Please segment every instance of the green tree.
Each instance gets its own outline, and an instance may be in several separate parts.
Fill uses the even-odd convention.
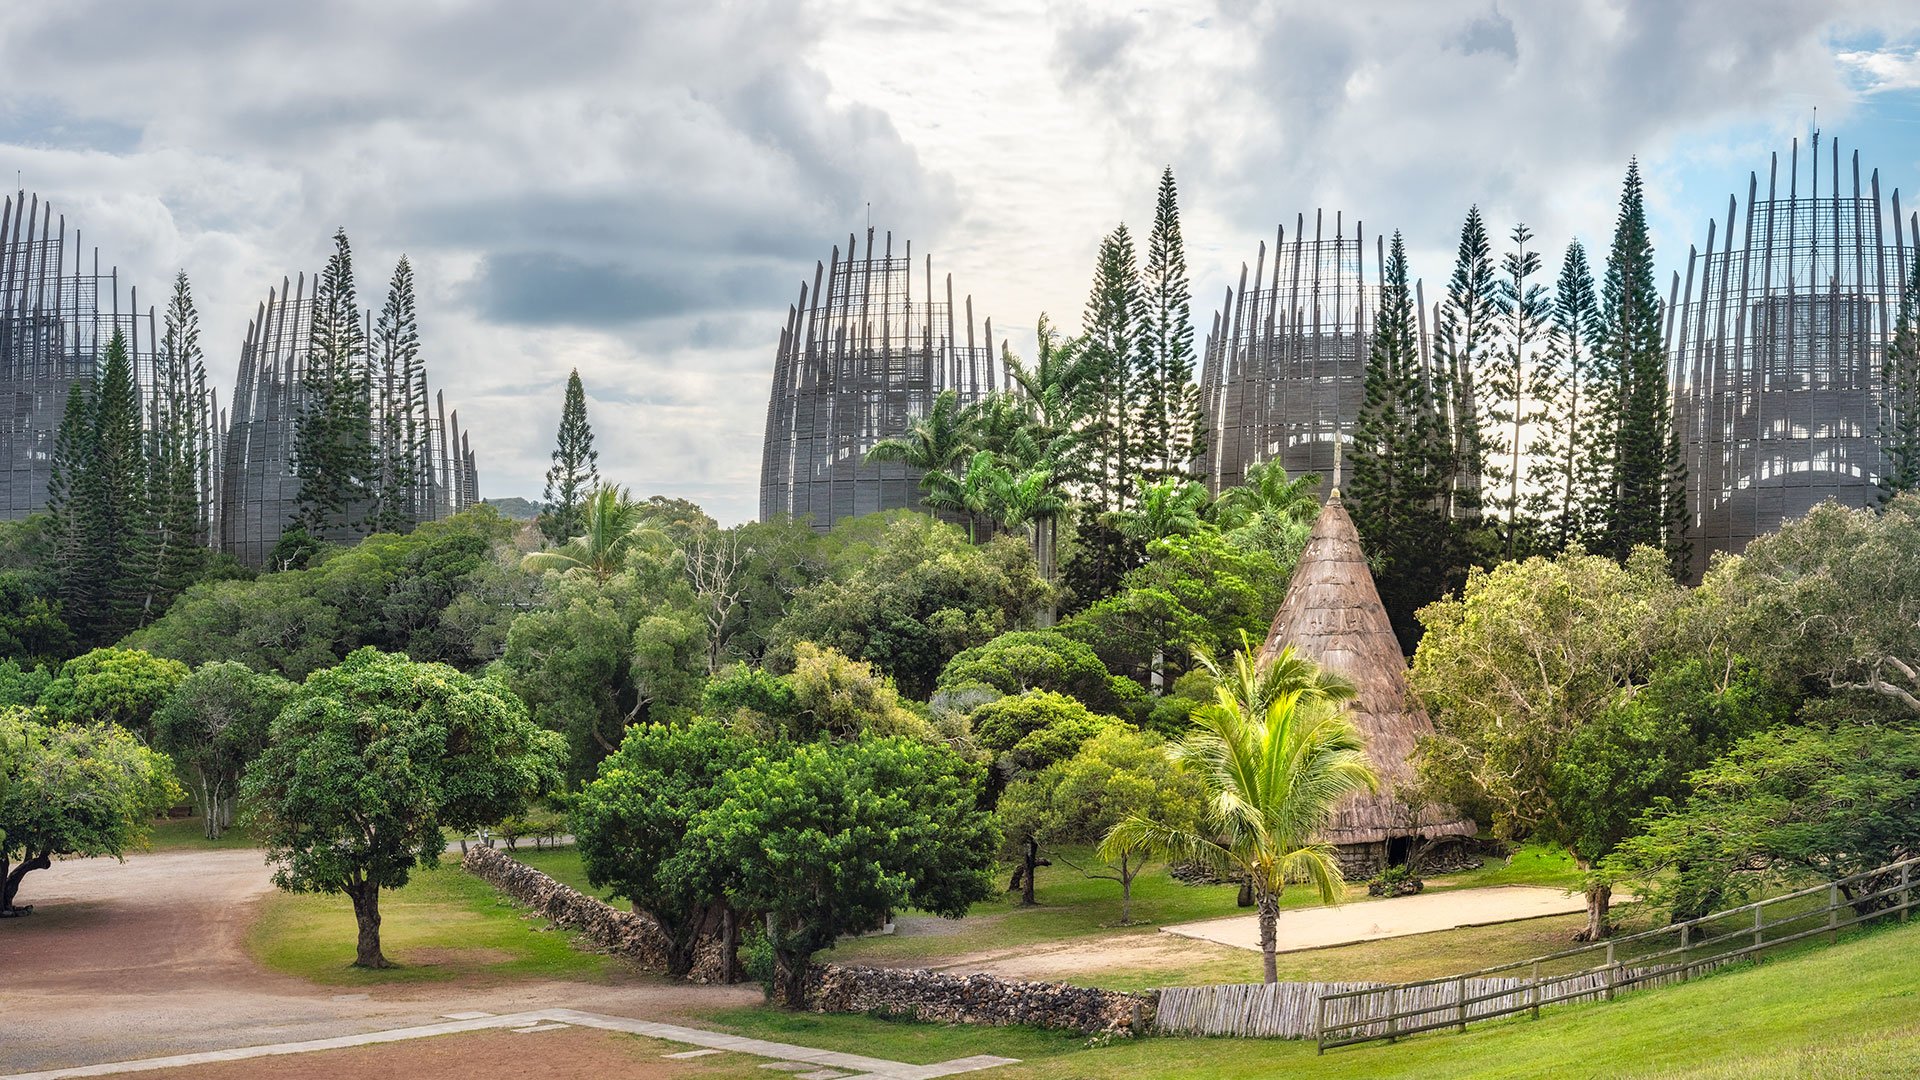
[[[1556,286],[1547,337],[1544,373],[1529,481],[1534,490],[1527,499],[1530,515],[1540,522],[1542,542],[1549,553],[1598,539],[1594,520],[1610,482],[1615,433],[1607,423],[1604,405],[1609,393],[1596,349],[1602,337],[1600,310],[1584,249],[1577,239],[1568,245]]]
[[[140,396],[125,338],[117,329],[107,344],[97,388],[72,392],[55,450],[52,515],[56,524],[57,569],[64,617],[86,643],[112,642],[139,623],[151,553],[147,465]]]
[[[1903,291],[1893,337],[1888,346],[1882,373],[1884,401],[1880,436],[1888,461],[1879,481],[1884,503],[1900,493],[1920,490],[1920,251],[1916,251],[1914,263]]]
[[[1367,762],[1363,737],[1341,708],[1311,685],[1301,685],[1273,694],[1264,711],[1248,711],[1229,691],[1217,690],[1215,701],[1193,711],[1194,730],[1174,748],[1174,758],[1197,772],[1205,794],[1197,826],[1133,812],[1109,830],[1099,848],[1102,857],[1113,863],[1135,851],[1174,860],[1198,862],[1222,873],[1240,876],[1251,886],[1256,906],[1265,982],[1277,982],[1276,927],[1280,899],[1288,882],[1310,882],[1325,903],[1335,902],[1344,886],[1333,848],[1315,839],[1339,803],[1357,793],[1376,790],[1379,783]]]
[[[1198,775],[1175,764],[1158,735],[1112,726],[1089,738],[1074,756],[1011,784],[1002,796],[997,809],[1007,836],[1042,836],[1048,844],[1099,844],[1118,823],[1134,815],[1190,831],[1197,821],[1204,793]],[[1118,858],[1098,867],[1075,867],[1087,876],[1117,881],[1121,889],[1121,925],[1131,925],[1132,883],[1150,862],[1150,851],[1138,847],[1119,850]]]
[[[203,434],[210,407],[202,353],[198,342],[199,320],[187,275],[177,273],[154,360],[154,386],[148,389],[152,416],[147,441],[147,501],[150,520],[139,621],[142,625],[160,617],[175,597],[200,576],[208,561],[207,506],[203,493],[210,485],[209,448]]]
[[[463,833],[506,818],[558,784],[564,752],[560,738],[533,725],[521,703],[501,684],[368,648],[355,651],[339,666],[311,675],[271,726],[268,746],[246,769],[241,789],[280,888],[295,892],[345,893],[353,903],[359,933],[354,967],[391,967],[380,946],[379,890],[404,886],[414,866],[433,867],[445,845],[443,827]]]
[[[1190,535],[1203,527],[1204,511],[1211,498],[1205,487],[1197,481],[1169,478],[1150,482],[1136,477],[1138,494],[1132,502],[1132,509],[1119,511],[1112,515],[1113,522],[1122,535],[1143,549],[1151,542],[1169,537]]]
[[[1615,430],[1609,500],[1601,516],[1605,551],[1622,562],[1637,544],[1665,550],[1677,576],[1685,576],[1688,553],[1683,528],[1685,519],[1684,486],[1671,407],[1662,315],[1663,307],[1655,281],[1653,251],[1645,212],[1643,187],[1636,159],[1629,164],[1601,294],[1602,329],[1598,352],[1610,387],[1601,401]]]
[[[1096,711],[1122,713],[1138,695],[1136,686],[1111,674],[1091,647],[1053,630],[1012,631],[956,655],[940,673],[935,687],[948,690],[970,684],[989,686],[1002,695],[1014,695],[1033,689],[1051,690],[1077,699]]]
[[[49,867],[54,856],[118,857],[144,842],[154,818],[183,796],[167,757],[151,750],[124,729],[112,724],[84,723],[47,724],[34,710],[11,706],[0,709],[0,914],[26,914],[15,903],[22,878],[31,871]]]
[[[552,455],[553,464],[547,472],[543,511],[538,525],[550,545],[560,545],[585,532],[585,505],[600,484],[597,466],[598,453],[593,444],[593,434],[587,419],[583,384],[576,368],[571,370],[565,392],[556,448]]]
[[[1533,533],[1535,524],[1525,521],[1526,505],[1522,497],[1522,482],[1526,474],[1523,455],[1531,465],[1526,434],[1542,422],[1546,372],[1538,354],[1551,308],[1546,287],[1536,283],[1542,265],[1539,251],[1529,247],[1533,233],[1523,224],[1516,224],[1511,233],[1513,248],[1501,260],[1502,275],[1495,295],[1501,343],[1491,355],[1484,370],[1485,413],[1489,422],[1489,436],[1485,445],[1486,507],[1500,518],[1504,555],[1509,561],[1522,554],[1522,536]]]
[[[871,665],[850,659],[832,648],[822,648],[805,641],[796,644],[794,672],[785,679],[792,695],[798,729],[788,733],[798,740],[811,740],[826,736],[843,740],[869,735],[880,736],[901,735],[929,741],[933,734],[926,721],[902,705],[892,683],[875,673]]]
[[[927,416],[915,419],[903,435],[881,439],[868,450],[864,460],[871,462],[899,462],[920,473],[918,483],[925,503],[934,510],[959,508],[962,465],[972,456],[975,418],[960,402],[956,392],[950,389],[937,394]]]
[[[552,551],[535,552],[526,556],[522,563],[531,570],[586,574],[603,582],[621,569],[637,542],[637,534],[643,507],[629,499],[624,488],[607,486],[596,489],[586,501],[581,522],[582,532]]]
[[[632,680],[632,635],[610,598],[583,591],[567,594],[561,603],[522,615],[511,624],[500,666],[510,688],[531,712],[532,719],[545,729],[563,734],[569,747],[567,778],[572,784],[591,779],[599,761],[618,747],[623,733],[638,707]]]
[[[94,457],[96,426],[94,415],[97,389],[93,376],[76,379],[69,389],[49,463],[47,495],[48,540],[56,593],[64,614],[76,629],[84,631],[83,623],[100,607],[102,583],[82,572],[87,553],[88,515],[94,507],[85,497],[86,476]]]
[[[358,304],[349,243],[343,228],[333,236],[335,248],[314,284],[309,340],[295,430],[295,471],[300,480],[295,522],[316,538],[335,541],[356,539],[365,533],[367,505],[376,471],[370,376],[365,333]]]
[[[1421,356],[1416,329],[1417,321],[1403,237],[1395,232],[1384,267],[1382,294],[1366,371],[1364,401],[1355,426],[1352,453],[1352,476],[1343,496],[1372,563],[1384,607],[1405,651],[1418,642],[1419,628],[1414,612],[1455,585],[1465,563],[1456,528],[1447,516],[1453,447],[1447,416],[1447,382],[1442,371],[1430,369]]]
[[[761,757],[752,746],[713,721],[695,720],[678,725],[648,724],[630,726],[618,750],[600,764],[599,773],[570,803],[572,828],[589,883],[629,902],[657,922],[669,941],[666,958],[669,977],[682,978],[692,970],[701,936],[718,923],[730,930],[735,926],[734,912],[724,904],[724,889],[731,875],[707,859],[685,858],[690,828],[725,799],[730,775]]]
[[[1499,332],[1499,289],[1487,229],[1477,206],[1473,206],[1463,224],[1455,264],[1444,303],[1438,315],[1435,382],[1445,398],[1452,442],[1447,472],[1445,509],[1450,520],[1476,520],[1481,512],[1481,481],[1485,465],[1477,381],[1494,358]]]
[[[1641,547],[1624,567],[1603,556],[1568,552],[1550,560],[1538,556],[1471,574],[1462,595],[1432,604],[1420,613],[1427,630],[1413,661],[1410,682],[1429,708],[1437,732],[1423,744],[1418,767],[1421,775],[1446,802],[1488,808],[1495,833],[1504,838],[1576,839],[1590,833],[1556,794],[1556,776],[1583,727],[1598,722],[1621,696],[1648,683],[1662,654],[1674,645],[1685,591],[1673,583],[1659,552]],[[1588,883],[1589,936],[1605,937],[1610,890],[1604,879]],[[1589,866],[1595,846],[1573,852]]]
[[[40,697],[39,705],[56,720],[79,723],[112,723],[142,736],[150,735],[152,717],[190,672],[187,665],[134,649],[110,647],[93,650],[66,662]]]
[[[434,516],[422,502],[423,487],[435,478],[422,474],[428,459],[429,429],[424,422],[427,402],[415,304],[414,280],[410,261],[403,255],[395,266],[385,303],[374,325],[369,373],[377,435],[371,486],[374,505],[368,524],[373,531],[408,532],[425,516]]]
[[[1006,535],[975,547],[954,527],[916,514],[886,520],[880,543],[871,547],[860,541],[866,528],[857,518],[836,528],[827,540],[830,548],[838,546],[850,559],[829,553],[833,566],[829,579],[797,592],[773,635],[781,649],[790,650],[795,642],[810,641],[872,664],[896,681],[902,693],[917,700],[931,692],[938,673],[954,655],[1026,622],[1048,593],[1035,571],[1027,544]]]
[[[1906,726],[1851,723],[1814,723],[1803,726],[1782,726],[1751,736],[1690,778],[1688,798],[1663,802],[1641,822],[1641,832],[1624,840],[1605,868],[1614,875],[1634,880],[1647,898],[1685,917],[1744,902],[1768,885],[1799,882],[1807,873],[1834,881],[1910,856],[1920,841],[1920,733]],[[1863,913],[1887,903],[1861,899]]]
[[[1147,353],[1150,329],[1148,303],[1140,278],[1133,239],[1123,223],[1101,242],[1093,282],[1083,318],[1082,348],[1092,371],[1093,396],[1083,422],[1084,475],[1079,476],[1083,497],[1103,513],[1127,508],[1133,478],[1142,472],[1147,451],[1135,412],[1142,377],[1141,358]]]
[[[900,738],[868,738],[835,745],[811,744],[797,747],[789,757],[760,761],[733,772],[725,802],[700,816],[689,832],[677,871],[698,878],[703,864],[727,879],[726,897],[735,909],[763,914],[776,964],[777,998],[791,1008],[802,1007],[810,959],[845,934],[876,927],[890,912],[911,908],[955,919],[992,893],[991,871],[998,838],[990,815],[978,806],[979,769],[947,750]]]
[[[1204,450],[1204,422],[1198,386],[1193,379],[1194,357],[1191,300],[1173,171],[1169,165],[1163,173],[1159,187],[1153,227],[1149,235],[1144,276],[1146,315],[1139,424],[1146,475],[1154,479],[1191,478],[1196,460]]]
[[[57,665],[73,654],[77,640],[61,616],[58,601],[50,598],[44,575],[12,570],[0,572],[0,656],[31,665]]]
[[[198,798],[208,839],[217,840],[234,819],[232,801],[245,766],[265,747],[270,724],[295,693],[296,685],[274,674],[257,674],[244,665],[231,662],[215,662],[203,665],[185,676],[153,716],[154,743],[178,763],[193,770],[199,780]]]

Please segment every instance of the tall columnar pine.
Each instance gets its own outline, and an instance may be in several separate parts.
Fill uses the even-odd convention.
[[[1180,228],[1176,186],[1171,166],[1162,175],[1145,268],[1148,319],[1140,375],[1144,383],[1140,408],[1140,431],[1148,477],[1193,477],[1196,460],[1205,448],[1199,389],[1193,378],[1194,356],[1190,288]]]
[[[1577,240],[1569,243],[1557,281],[1546,337],[1546,360],[1543,364],[1539,416],[1532,443],[1527,512],[1539,525],[1541,547],[1552,553],[1592,540],[1591,513],[1611,475],[1612,432],[1601,423],[1606,389],[1595,351],[1602,331],[1598,300],[1583,246]]]
[[[196,575],[206,558],[208,518],[205,497],[209,476],[209,449],[204,434],[209,406],[202,352],[198,342],[199,320],[188,277],[183,270],[176,275],[155,358],[155,385],[152,392],[153,414],[147,440],[150,540],[140,622],[156,619]]]
[[[1634,546],[1643,544],[1666,550],[1678,574],[1684,574],[1687,558],[1678,443],[1672,417],[1662,323],[1662,303],[1655,284],[1652,247],[1645,214],[1643,188],[1637,161],[1630,162],[1624,184],[1616,230],[1603,284],[1600,357],[1611,386],[1608,402],[1615,432],[1611,489],[1602,519],[1604,551],[1623,561]]]
[[[1405,649],[1417,641],[1418,625],[1413,613],[1445,592],[1454,563],[1452,538],[1455,531],[1444,517],[1452,453],[1444,430],[1443,409],[1418,347],[1414,304],[1403,237],[1396,231],[1384,264],[1384,281],[1365,378],[1365,398],[1355,426],[1350,481],[1343,493],[1371,558],[1378,561],[1376,576],[1384,605]]]
[[[50,521],[49,530],[59,598],[66,621],[74,627],[83,624],[86,613],[97,608],[100,583],[82,573],[81,560],[86,549],[88,504],[84,497],[85,476],[92,459],[95,434],[94,406],[97,388],[94,376],[76,380],[70,388],[51,456],[48,477],[47,511]]]
[[[1527,517],[1521,491],[1526,469],[1522,458],[1530,459],[1526,434],[1542,420],[1549,373],[1537,356],[1551,309],[1547,287],[1537,283],[1541,270],[1540,253],[1529,246],[1533,236],[1525,224],[1516,224],[1510,235],[1513,247],[1503,258],[1495,301],[1500,320],[1498,347],[1489,355],[1482,383],[1488,425],[1486,445],[1484,505],[1500,519],[1504,558],[1519,558],[1536,530]]]
[[[295,436],[296,473],[301,481],[295,522],[313,536],[329,540],[355,539],[365,522],[358,514],[373,493],[375,461],[367,344],[358,306],[348,239],[343,229],[335,232],[335,250],[315,282],[308,353]]]
[[[372,343],[372,393],[377,434],[371,527],[376,531],[409,532],[422,518],[434,516],[434,508],[423,505],[427,484],[432,480],[428,468],[426,410],[424,372],[419,359],[420,348],[413,277],[409,260],[403,255],[395,266],[385,303],[375,322]]]
[[[87,457],[79,472],[73,495],[78,504],[81,543],[77,561],[67,570],[91,583],[86,588],[95,602],[80,610],[69,609],[66,617],[88,640],[114,641],[139,623],[150,554],[149,510],[140,395],[125,337],[116,329],[107,346],[97,395],[92,404],[93,429]]]
[[[1137,269],[1136,250],[1130,233],[1123,223],[1102,241],[1084,317],[1083,346],[1094,370],[1098,397],[1086,421],[1090,436],[1085,498],[1103,512],[1124,510],[1136,475],[1143,471],[1145,447],[1136,423],[1134,404],[1141,379],[1135,364],[1146,351],[1150,327],[1148,303]]]
[[[1458,520],[1476,520],[1481,512],[1481,480],[1484,469],[1483,437],[1476,380],[1493,361],[1501,333],[1498,284],[1484,219],[1474,205],[1463,224],[1455,265],[1438,321],[1438,376],[1445,386],[1452,441],[1453,460],[1447,507],[1449,516]]]
[[[1902,492],[1920,490],[1920,252],[1916,252],[1915,261],[1903,293],[1897,324],[1883,364],[1884,411],[1880,434],[1888,460],[1879,482],[1884,503]]]
[[[576,367],[571,371],[565,392],[556,448],[551,455],[553,463],[546,475],[545,505],[538,525],[550,544],[558,545],[584,532],[585,504],[592,491],[598,486],[597,453],[593,446],[593,435],[587,419],[583,385]]]

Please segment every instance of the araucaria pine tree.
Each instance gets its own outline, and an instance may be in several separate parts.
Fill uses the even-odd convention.
[[[583,385],[576,367],[570,374],[566,389],[556,448],[552,454],[552,465],[546,475],[545,506],[538,525],[550,544],[558,545],[585,533],[584,511],[587,499],[598,483],[597,452],[593,446],[593,435],[587,419]]]
[[[1100,393],[1087,425],[1087,456],[1084,497],[1104,513],[1127,509],[1136,476],[1143,472],[1145,444],[1137,423],[1135,400],[1141,384],[1140,358],[1148,354],[1149,313],[1146,295],[1141,286],[1134,243],[1124,223],[1102,241],[1084,317],[1082,344]]]
[[[1481,480],[1484,469],[1483,444],[1476,379],[1491,362],[1498,345],[1499,325],[1498,285],[1488,235],[1478,208],[1473,206],[1463,225],[1455,265],[1438,321],[1437,343],[1437,375],[1446,389],[1453,458],[1447,508],[1450,518],[1469,521],[1479,518],[1481,508]]]
[[[1542,265],[1538,251],[1529,247],[1533,235],[1525,224],[1517,224],[1510,235],[1514,247],[1502,258],[1502,275],[1496,293],[1496,308],[1500,317],[1499,346],[1490,353],[1479,388],[1483,396],[1488,428],[1484,445],[1486,486],[1482,504],[1499,519],[1504,557],[1510,560],[1526,555],[1522,538],[1536,531],[1527,516],[1522,494],[1528,431],[1541,420],[1545,370],[1537,355],[1551,308],[1546,287],[1536,282]]]
[[[88,472],[94,459],[96,379],[92,376],[74,381],[70,388],[50,460],[46,507],[63,617],[71,627],[82,628],[100,607],[104,584],[89,576],[82,564],[87,555],[89,503],[85,499]]]
[[[147,437],[147,501],[150,518],[140,622],[156,618],[195,577],[206,562],[208,517],[205,494],[209,481],[207,436],[209,403],[196,307],[186,273],[177,273],[154,359],[153,415]]]
[[[1610,386],[1606,404],[1612,410],[1615,431],[1612,478],[1603,520],[1605,551],[1622,561],[1635,545],[1648,545],[1667,551],[1677,575],[1685,575],[1688,554],[1684,531],[1683,479],[1671,408],[1662,323],[1662,304],[1655,286],[1653,252],[1645,216],[1643,186],[1636,160],[1630,163],[1623,188],[1616,230],[1602,288],[1602,336],[1599,352]]]
[[[1601,377],[1595,352],[1602,333],[1598,300],[1583,246],[1577,240],[1569,243],[1556,284],[1547,339],[1539,419],[1534,435],[1527,504],[1529,513],[1539,524],[1541,546],[1551,553],[1594,541],[1591,513],[1610,483],[1614,431],[1603,422],[1602,404],[1607,388]]]
[[[1193,378],[1194,357],[1190,288],[1180,228],[1176,185],[1170,166],[1162,175],[1144,275],[1149,318],[1144,339],[1146,350],[1141,366],[1142,388],[1139,426],[1148,477],[1194,477],[1195,461],[1205,448],[1199,389]]]
[[[1416,319],[1403,237],[1396,231],[1384,263],[1384,280],[1365,377],[1365,398],[1355,426],[1349,483],[1343,493],[1369,556],[1377,564],[1376,579],[1384,605],[1404,649],[1410,653],[1420,631],[1413,612],[1446,592],[1459,560],[1455,527],[1445,516],[1452,448],[1444,429],[1443,408],[1417,346]]]
[[[1902,298],[1894,335],[1883,363],[1884,410],[1880,433],[1887,461],[1879,482],[1883,502],[1902,492],[1920,490],[1920,252],[1917,252]]]
[[[343,228],[335,233],[335,250],[315,282],[308,353],[295,435],[296,472],[301,482],[295,521],[312,536],[328,540],[351,540],[363,535],[376,472],[367,345],[356,293],[349,242]]]
[[[107,344],[97,393],[91,404],[92,430],[70,494],[75,504],[80,543],[77,561],[62,568],[64,578],[85,583],[67,594],[86,603],[66,605],[66,616],[84,640],[101,643],[114,641],[139,624],[150,555],[149,511],[140,397],[125,337],[117,329]]]
[[[376,434],[374,506],[369,523],[374,531],[407,532],[434,511],[423,505],[428,468],[425,376],[419,359],[420,347],[412,269],[404,254],[395,266],[385,303],[375,322],[372,343],[372,388]]]

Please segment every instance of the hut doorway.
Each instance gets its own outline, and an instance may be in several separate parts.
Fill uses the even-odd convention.
[[[1393,836],[1388,839],[1386,865],[1390,867],[1407,865],[1409,859],[1413,838],[1405,836]]]

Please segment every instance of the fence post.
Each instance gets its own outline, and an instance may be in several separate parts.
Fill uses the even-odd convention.
[[[1458,1032],[1464,1032],[1466,1028],[1467,1014],[1467,1008],[1465,1000],[1466,994],[1466,978],[1463,974],[1457,981],[1456,1014]]]
[[[1910,887],[1910,877],[1911,863],[1901,865],[1900,876],[1901,899],[1900,920],[1903,924],[1908,921],[1910,909],[1912,905],[1912,897]]]
[[[1837,925],[1838,919],[1837,910],[1840,902],[1838,884],[1834,883],[1829,885],[1827,920],[1829,931],[1829,944],[1837,943],[1838,932]]]
[[[1754,939],[1753,946],[1757,951],[1763,942],[1763,908],[1757,904],[1754,909],[1754,926],[1753,931]]]
[[[1389,999],[1389,1007],[1387,1040],[1391,1043],[1397,1041],[1398,1024],[1400,1007],[1401,991],[1397,986],[1392,989]]]
[[[1614,1000],[1614,987],[1616,975],[1615,946],[1614,942],[1610,939],[1607,944],[1606,954],[1605,983],[1605,1000]]]
[[[1683,922],[1680,926],[1680,971],[1679,976],[1681,981],[1687,981],[1690,973],[1691,959],[1688,955],[1690,948],[1690,936],[1691,922]]]
[[[1326,999],[1325,992],[1323,989],[1316,999],[1315,1031],[1317,1043],[1317,1054],[1323,1055],[1326,1048]]]
[[[1536,959],[1532,965],[1531,997],[1532,1007],[1532,1018],[1538,1021],[1540,1014],[1540,1000],[1541,994],[1540,971],[1540,961]]]

